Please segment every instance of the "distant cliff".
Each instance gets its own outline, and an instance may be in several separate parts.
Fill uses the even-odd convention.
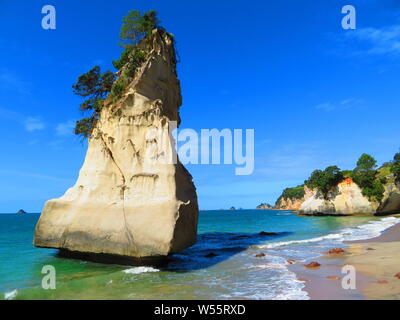
[[[301,215],[386,215],[400,212],[400,190],[390,169],[390,164],[387,163],[376,171],[376,175],[383,187],[383,193],[380,201],[373,197],[369,197],[363,189],[349,176],[345,177],[325,194],[321,191],[317,189],[311,189],[305,185],[292,188],[287,188],[278,199],[275,206],[276,209],[294,210]]]
[[[271,204],[266,203],[262,203],[256,207],[256,209],[261,210],[266,210],[273,209],[273,206],[269,205]]]
[[[302,203],[313,195],[313,192],[308,187],[304,185],[299,186],[285,189],[282,194],[278,199],[275,204],[274,209],[283,210],[300,210]]]

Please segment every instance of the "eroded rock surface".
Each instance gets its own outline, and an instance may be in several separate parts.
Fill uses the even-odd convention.
[[[89,141],[87,154],[76,184],[65,193],[61,198],[50,200],[46,203],[35,231],[34,245],[40,247],[60,248],[70,251],[108,254],[138,258],[145,257],[163,256],[180,251],[194,244],[197,231],[198,209],[196,190],[190,174],[179,161],[171,164],[175,142],[171,135],[171,120],[180,123],[179,108],[182,103],[180,85],[176,72],[176,60],[172,36],[161,30],[154,30],[150,38],[141,44],[147,53],[147,58],[120,100],[116,102],[109,101],[102,109],[100,117]]]

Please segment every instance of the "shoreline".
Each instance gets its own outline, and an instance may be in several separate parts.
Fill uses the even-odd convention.
[[[394,276],[400,272],[400,222],[383,231],[381,235],[373,238],[363,240],[347,241],[343,242],[343,248],[345,252],[342,254],[329,254],[323,251],[320,257],[313,260],[321,264],[319,268],[313,269],[309,269],[304,266],[312,261],[297,262],[288,266],[289,270],[296,274],[297,279],[304,282],[304,289],[311,300],[363,300],[400,299],[400,279]],[[342,272],[342,268],[347,265],[354,266],[356,273],[356,289],[342,289],[342,278],[347,274]]]

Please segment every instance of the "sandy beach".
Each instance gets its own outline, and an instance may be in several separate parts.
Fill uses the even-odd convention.
[[[290,266],[290,270],[296,273],[298,279],[305,282],[305,289],[312,300],[338,300],[347,299],[358,300],[362,299],[373,300],[400,299],[400,279],[394,275],[400,272],[400,223],[387,229],[383,234],[378,237],[366,240],[346,242],[343,248],[344,253],[336,254],[326,254],[314,260],[320,264],[320,267],[311,269],[304,266],[312,261],[298,262]],[[342,280],[347,274],[342,272],[342,268],[347,265],[353,266],[356,271],[356,289],[344,289],[342,286]]]

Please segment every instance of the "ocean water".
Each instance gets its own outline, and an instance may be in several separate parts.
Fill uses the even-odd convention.
[[[57,250],[49,249],[39,249],[32,246],[33,231],[40,214],[15,215],[0,214],[0,299],[308,299],[306,292],[302,290],[304,286],[287,267],[287,259],[305,260],[318,257],[321,253],[333,247],[343,247],[345,240],[367,239],[378,235],[387,228],[399,222],[400,218],[392,217],[381,218],[367,217],[299,217],[287,211],[253,210],[240,210],[236,211],[200,211],[198,243],[179,254],[173,255],[168,263],[163,267],[145,266],[136,267],[94,263],[57,257]],[[43,276],[41,272],[44,265],[53,265],[56,271],[56,290],[44,290],[41,286]],[[274,236],[260,236],[261,231],[279,233]],[[261,252],[267,254],[262,259],[254,256]],[[214,253],[215,257],[205,257],[209,253]]]

